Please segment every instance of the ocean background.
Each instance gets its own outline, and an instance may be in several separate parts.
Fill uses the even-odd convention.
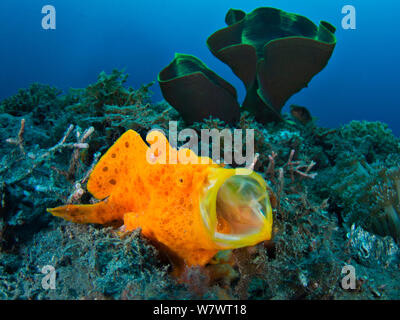
[[[156,80],[158,72],[172,61],[175,52],[193,54],[202,60],[212,69],[236,87],[241,101],[245,93],[243,85],[227,66],[212,55],[206,45],[206,38],[220,28],[225,27],[224,18],[229,8],[241,9],[247,12],[261,6],[269,6],[304,15],[316,23],[323,19],[337,26],[338,44],[327,67],[311,81],[308,88],[293,96],[287,104],[284,112],[291,103],[307,106],[322,126],[335,127],[352,120],[382,121],[387,123],[396,135],[400,135],[399,107],[400,69],[398,54],[400,47],[398,39],[400,3],[390,0],[331,0],[327,1],[307,0],[298,1],[290,0],[268,1],[244,0],[185,1],[179,0],[1,0],[0,8],[0,99],[13,95],[21,88],[26,88],[33,82],[45,83],[66,90],[71,87],[82,88],[95,82],[100,71],[110,72],[115,68],[123,69],[130,74],[128,85],[135,87]],[[342,7],[349,4],[355,6],[357,13],[357,30],[345,30],[341,28]],[[42,7],[48,4],[55,6],[57,13],[57,30],[42,30]],[[152,89],[154,102],[163,99],[157,83]]]

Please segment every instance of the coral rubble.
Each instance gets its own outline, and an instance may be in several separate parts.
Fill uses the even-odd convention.
[[[231,261],[227,267],[217,270],[212,263],[205,268],[192,267],[185,271],[186,283],[178,283],[170,274],[172,267],[162,253],[137,230],[132,233],[124,233],[118,226],[76,225],[53,217],[46,212],[46,208],[68,203],[75,204],[96,202],[86,190],[87,179],[98,160],[122,132],[132,128],[144,135],[150,128],[162,128],[168,136],[169,121],[176,121],[179,129],[184,128],[184,119],[165,103],[152,103],[147,85],[136,90],[124,87],[125,76],[119,70],[110,75],[102,74],[97,82],[87,88],[56,95],[44,90],[41,98],[27,96],[38,94],[30,90],[7,99],[0,115],[0,160],[2,164],[0,173],[0,299],[217,299],[397,299],[400,286],[398,236],[400,142],[384,124],[355,121],[335,129],[320,128],[315,122],[303,109],[294,114],[282,114],[283,122],[263,124],[244,111],[236,124],[230,124],[213,117],[191,124],[191,129],[254,129],[255,151],[259,155],[253,167],[268,183],[274,218],[273,239],[259,245],[220,253],[215,259]],[[357,289],[348,291],[340,286],[342,267],[350,263],[357,270]],[[42,276],[41,267],[52,265],[57,271],[56,290],[44,290],[41,286]],[[28,101],[41,101],[27,108],[18,109],[21,96]]]

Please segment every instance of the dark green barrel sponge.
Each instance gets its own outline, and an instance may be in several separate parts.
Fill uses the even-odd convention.
[[[231,9],[227,14],[225,20],[228,26],[216,32],[208,38],[207,45],[214,55],[229,66],[232,70],[245,84],[247,91],[247,95],[242,107],[254,113],[259,120],[266,121],[273,121],[280,117],[281,109],[289,98],[308,84],[310,80],[326,66],[332,54],[336,44],[335,27],[326,22],[321,22],[318,27],[310,20],[300,15],[288,13],[278,9],[266,7],[261,7],[247,14],[242,11]]]
[[[216,117],[228,123],[232,123],[236,121],[240,118],[240,107],[237,101],[237,93],[234,87],[211,70],[200,60],[194,56],[181,54],[176,54],[174,60],[158,74],[158,79],[162,93],[166,101],[178,111],[186,122],[189,123],[200,121],[211,116]]]

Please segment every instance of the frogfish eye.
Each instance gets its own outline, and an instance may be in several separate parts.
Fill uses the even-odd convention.
[[[209,179],[210,182],[204,193],[201,203],[202,218],[215,243],[222,248],[236,248],[253,245],[257,243],[271,238],[272,220],[272,212],[265,180],[260,175],[248,169],[230,169],[218,168],[211,172]]]

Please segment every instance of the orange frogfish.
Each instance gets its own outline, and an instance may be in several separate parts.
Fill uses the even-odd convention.
[[[143,236],[160,245],[173,263],[175,273],[179,275],[185,266],[205,266],[219,251],[254,245],[271,238],[272,220],[272,212],[266,183],[260,175],[247,168],[232,169],[224,168],[206,157],[199,157],[190,149],[176,149],[171,147],[165,136],[160,131],[151,131],[146,137],[149,147],[137,132],[130,130],[123,134],[98,162],[88,180],[87,189],[99,202],[94,204],[80,205],[67,205],[47,210],[54,215],[76,223],[90,223],[105,224],[118,220],[124,223],[126,231],[130,231],[140,227]]]

